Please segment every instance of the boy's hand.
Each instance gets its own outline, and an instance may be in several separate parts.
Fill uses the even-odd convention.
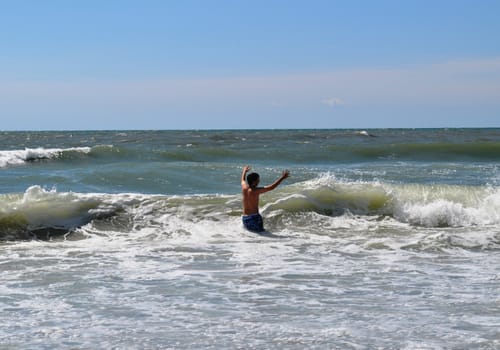
[[[287,169],[283,171],[282,174],[282,178],[285,179],[289,177],[290,173],[288,169]]]

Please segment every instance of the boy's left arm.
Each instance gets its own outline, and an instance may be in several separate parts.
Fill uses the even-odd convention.
[[[270,185],[264,187],[262,192],[266,192],[270,191],[274,189],[284,180],[289,177],[289,170],[284,170],[282,173],[281,177],[276,180],[275,182]]]

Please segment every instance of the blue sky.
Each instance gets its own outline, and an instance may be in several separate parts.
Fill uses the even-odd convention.
[[[241,0],[126,1],[0,0],[0,113],[2,130],[106,129],[335,128],[418,127],[499,127],[500,120],[500,1],[480,0],[321,1]]]

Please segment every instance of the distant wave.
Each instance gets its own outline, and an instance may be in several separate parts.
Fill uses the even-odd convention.
[[[55,159],[74,154],[86,154],[90,153],[92,149],[89,147],[74,147],[72,148],[27,148],[23,150],[8,150],[0,151],[0,168],[15,165],[19,165],[28,162],[39,161],[37,160]]]
[[[355,162],[387,160],[429,161],[434,162],[461,160],[476,160],[480,161],[491,160],[500,160],[500,142],[492,142],[452,143],[448,142],[436,143],[411,143],[385,144],[380,142],[372,143],[367,139],[368,144],[323,144],[319,147],[308,142],[294,145],[294,152],[290,149],[268,149],[264,147],[254,153],[251,157],[258,160],[277,159],[281,161],[298,163],[305,162]],[[166,161],[226,161],[230,159],[239,160],[248,158],[248,153],[246,147],[208,147],[190,144],[183,147],[151,153],[150,157],[159,157]],[[374,136],[369,139],[379,139],[371,134],[361,133],[362,136]]]
[[[303,143],[294,150],[274,149],[262,148],[251,156],[254,161],[273,159],[278,159],[284,162],[302,163],[319,162],[353,162],[398,160],[438,162],[462,160],[473,161],[500,161],[500,142],[442,143],[370,144],[369,144],[325,144],[320,147],[307,143]],[[132,147],[105,145],[98,145],[91,147],[54,148],[28,148],[21,150],[6,150],[0,151],[0,168],[46,160],[58,160],[69,161],[90,155],[93,159],[123,160],[137,159],[166,162],[173,162],[240,161],[248,158],[248,152],[245,147],[225,146],[211,146],[192,144],[187,144],[163,149],[140,149]]]
[[[376,136],[372,134],[365,130],[359,130],[361,131],[356,131],[355,134],[357,135],[369,137],[376,137]]]
[[[334,159],[359,160],[375,160],[380,159],[442,161],[461,159],[474,160],[500,160],[500,143],[496,142],[447,143],[417,143],[395,144],[359,145],[332,145],[328,147]]]

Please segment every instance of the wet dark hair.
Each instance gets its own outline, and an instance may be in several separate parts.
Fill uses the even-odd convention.
[[[259,180],[260,177],[258,173],[251,173],[247,175],[247,182],[249,186],[253,186],[256,181]]]

